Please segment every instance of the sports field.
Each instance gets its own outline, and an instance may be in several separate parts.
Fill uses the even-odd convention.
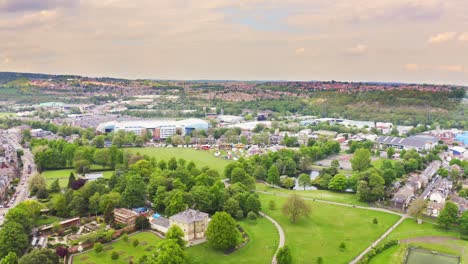
[[[54,170],[46,171],[42,172],[42,176],[43,174],[46,179],[48,187],[49,186],[57,179],[59,179],[59,183],[62,188],[66,187],[67,186],[69,177],[72,171],[75,175],[76,178],[77,176],[76,172],[72,169],[63,169],[61,170]],[[112,175],[113,171],[104,171],[103,173],[103,177],[106,178],[110,178]]]
[[[161,160],[168,160],[172,158],[180,159],[180,158],[184,159],[188,161],[192,161],[200,168],[206,166],[215,169],[222,175],[224,171],[224,167],[231,161],[225,159],[214,156],[210,151],[202,150],[198,150],[191,148],[162,148],[149,147],[145,148],[129,148],[124,151],[129,151],[135,153],[139,153],[142,155],[147,155],[151,157],[155,157],[158,161]]]

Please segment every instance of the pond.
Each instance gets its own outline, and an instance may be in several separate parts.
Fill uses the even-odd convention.
[[[319,175],[319,171],[317,170],[312,170],[310,173],[310,180],[312,180],[316,179]],[[295,185],[293,189],[294,190],[304,190],[304,187],[303,186],[299,186],[298,179],[299,178],[295,178]],[[313,186],[307,186],[305,189],[306,190],[317,190],[317,188]]]
[[[405,264],[429,264],[427,263],[434,264],[456,264],[460,263],[460,258],[456,256],[448,255],[439,253],[434,251],[430,251],[417,248],[409,248],[406,259]]]

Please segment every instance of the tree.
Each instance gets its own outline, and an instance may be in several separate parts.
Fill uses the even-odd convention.
[[[214,214],[208,226],[206,235],[209,244],[214,248],[218,250],[225,250],[232,249],[240,243],[241,239],[241,235],[237,227],[236,221],[229,214],[225,212],[218,212]]]
[[[232,171],[231,176],[231,183],[233,184],[238,182],[241,183],[250,189],[255,189],[255,181],[253,178],[253,177],[246,173],[246,172],[243,168],[237,167]]]
[[[392,169],[385,169],[384,171],[383,169],[382,177],[384,178],[385,184],[387,187],[391,185],[396,178],[396,172]]]
[[[287,202],[284,204],[283,209],[283,213],[290,218],[292,223],[296,223],[298,219],[302,216],[309,216],[311,209],[310,205],[305,202],[303,198],[294,193],[289,197]]]
[[[63,258],[68,255],[68,249],[66,247],[62,246],[58,246],[58,248],[57,246],[55,250],[56,254],[60,257]]]
[[[59,183],[59,179],[57,179],[53,181],[50,187],[50,192],[52,193],[56,193],[60,192],[61,189]]]
[[[248,212],[247,217],[247,219],[248,219],[253,221],[257,219],[257,214],[255,212],[252,211]]]
[[[8,253],[12,252],[16,253],[17,256],[21,256],[28,246],[29,242],[28,235],[21,224],[11,221],[7,221],[0,230],[0,258],[5,257]]]
[[[68,188],[72,188],[71,187],[73,183],[76,179],[74,173],[72,172],[70,172],[70,175],[68,181],[68,185],[67,183]]]
[[[105,140],[105,136],[103,135],[99,135],[94,138],[94,145],[98,148],[103,148],[104,146]]]
[[[339,246],[339,248],[342,252],[343,251],[346,249],[346,245],[345,242],[341,242]]]
[[[119,255],[118,252],[114,251],[111,253],[111,258],[112,260],[116,260],[119,259]]]
[[[307,174],[300,174],[298,180],[299,186],[303,186],[303,187],[305,191],[306,187],[310,185],[310,176]]]
[[[278,185],[280,182],[280,176],[278,168],[276,165],[272,165],[268,171],[268,173],[267,182],[271,185]]]
[[[335,159],[333,161],[332,159],[331,166],[332,167],[339,168],[340,166],[339,160]]]
[[[260,180],[264,180],[266,179],[266,175],[267,173],[264,167],[262,166],[257,166],[253,174],[253,177],[254,175],[255,179]]]
[[[174,239],[165,239],[157,244],[155,249],[153,250],[148,258],[148,263],[155,264],[186,264],[186,254],[184,251]]]
[[[135,228],[138,229],[142,230],[147,229],[151,226],[150,222],[149,222],[148,218],[141,215],[137,217],[135,221]]]
[[[465,211],[460,218],[460,225],[462,229],[462,231],[464,234],[468,234],[468,211]]]
[[[371,154],[369,150],[364,148],[357,149],[350,161],[352,166],[353,171],[363,171],[369,167],[371,162]]]
[[[94,244],[93,249],[95,253],[99,253],[102,252],[103,248],[103,245],[99,242],[98,242]]]
[[[127,182],[124,190],[122,194],[122,199],[124,206],[128,208],[133,208],[138,207],[144,205],[146,196],[144,191],[142,191],[146,189],[146,186],[141,176],[137,174],[132,174],[127,176]]]
[[[132,243],[133,247],[137,247],[139,244],[139,240],[138,239],[134,239]]]
[[[373,202],[383,197],[385,192],[385,188],[384,187],[385,181],[378,173],[375,169],[368,169],[368,170],[360,173],[358,177],[359,179],[357,185],[357,194],[360,200],[368,202]]]
[[[292,262],[292,255],[290,250],[288,246],[286,245],[279,249],[276,256],[277,262],[279,264],[291,264]]]
[[[104,148],[102,149],[98,149],[94,152],[93,157],[93,162],[104,167],[109,167],[111,164],[111,154],[109,149],[108,148]]]
[[[59,259],[56,253],[53,251],[49,249],[43,248],[45,249],[34,249],[30,252],[19,259],[18,264],[59,264]]]
[[[444,207],[442,211],[440,213],[437,220],[438,220],[438,224],[446,228],[455,223],[456,223],[457,219],[458,212],[458,208],[456,204],[452,202],[446,202]]]
[[[33,175],[29,183],[29,188],[32,195],[34,195],[40,190],[45,190],[47,189],[47,185],[45,177],[41,174],[37,173],[38,174]]]
[[[231,197],[224,203],[223,210],[229,214],[233,217],[235,217],[238,210],[240,210],[239,202],[235,199]]]
[[[170,160],[169,158],[168,164],[167,162],[168,168],[170,170],[176,170],[178,165],[177,162],[177,161],[173,156]]]
[[[97,215],[100,210],[100,206],[99,204],[101,197],[99,192],[94,193],[89,199],[88,206],[90,213],[93,213]]]
[[[422,198],[418,198],[411,202],[411,203],[408,209],[408,214],[417,219],[420,217],[423,211],[426,207],[427,203],[427,201]]]
[[[166,239],[171,239],[175,240],[178,245],[182,248],[184,248],[186,245],[186,241],[184,240],[184,236],[185,236],[182,230],[179,226],[174,224],[168,230],[166,234]]]
[[[341,174],[337,174],[331,179],[328,185],[328,189],[338,191],[343,191],[346,189],[347,185],[347,179],[345,175]]]
[[[391,147],[389,147],[388,149],[387,147],[386,155],[387,153],[387,158],[391,159],[395,153],[395,149]]]
[[[14,252],[9,252],[5,257],[0,260],[0,264],[17,264],[17,259],[18,261],[17,254]]]

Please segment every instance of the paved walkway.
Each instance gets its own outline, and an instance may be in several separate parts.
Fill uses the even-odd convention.
[[[274,219],[267,215],[262,212],[259,214],[266,218],[274,224],[277,229],[279,233],[279,241],[278,248],[275,253],[274,255],[271,263],[273,264],[277,264],[276,256],[278,249],[284,246],[285,244],[285,235],[284,231],[278,222],[277,223]]]
[[[405,215],[404,215],[391,227],[380,237],[375,241],[359,255],[354,259],[350,262],[350,264],[354,264],[358,263],[361,259],[365,255],[373,248],[375,247],[384,239],[399,225],[408,217]]]

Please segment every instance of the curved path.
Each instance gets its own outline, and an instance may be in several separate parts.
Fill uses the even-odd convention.
[[[279,242],[278,247],[274,255],[271,263],[274,264],[276,264],[277,263],[276,256],[278,249],[284,246],[285,242],[285,234],[282,228],[279,223],[274,220],[274,219],[262,212],[260,212],[260,215],[266,218],[274,224],[277,229],[279,233]]]

